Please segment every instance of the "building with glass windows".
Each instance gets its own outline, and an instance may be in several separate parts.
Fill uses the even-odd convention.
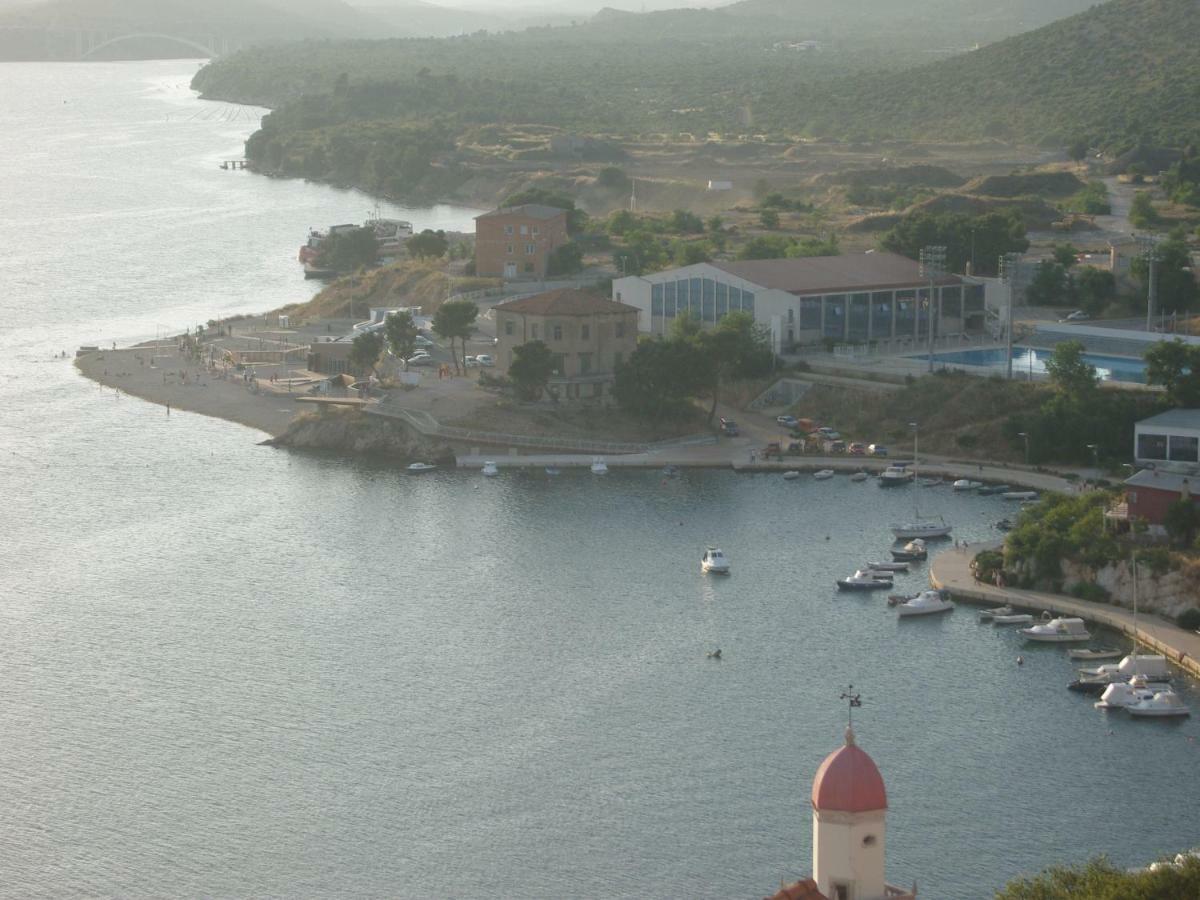
[[[1135,426],[1135,461],[1140,465],[1163,467],[1172,466],[1183,468],[1200,466],[1200,409],[1173,409],[1138,422]]]
[[[986,317],[984,280],[948,274],[936,280],[932,306],[929,301],[930,286],[916,261],[892,253],[872,252],[825,257],[702,263],[647,275],[621,278],[613,281],[613,299],[639,308],[639,330],[654,334],[668,334],[674,319],[686,313],[711,326],[731,311],[744,310],[769,329],[776,353],[831,340],[838,343],[888,343],[899,352],[908,347],[921,348],[928,339],[931,318],[934,338],[984,333]]]

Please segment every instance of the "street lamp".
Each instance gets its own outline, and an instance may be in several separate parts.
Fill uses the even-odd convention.
[[[1098,471],[1100,467],[1099,464],[1098,445],[1093,443],[1094,444],[1086,444],[1087,448],[1091,451],[1093,458],[1094,466]]]
[[[927,323],[928,371],[932,373],[934,369],[933,357],[934,337],[934,328],[937,306],[935,299],[935,282],[945,274],[947,247],[939,245],[924,246],[920,251],[920,270],[923,277],[928,279],[929,285],[927,300]]]
[[[1028,433],[1022,432],[1017,434],[1024,439],[1025,460],[1025,464],[1029,466],[1030,458],[1029,460],[1030,437]]]
[[[917,422],[908,422],[909,427],[913,429],[914,437],[914,470],[918,462],[919,442],[919,428]]]

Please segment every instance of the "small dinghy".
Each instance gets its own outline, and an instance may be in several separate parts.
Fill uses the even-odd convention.
[[[849,480],[853,482],[859,482],[866,481],[869,477],[868,472],[860,470],[849,476]]]
[[[908,562],[870,562],[865,568],[873,571],[884,572],[901,572],[903,573],[908,572]]]
[[[782,475],[783,479],[786,480],[791,481],[799,479],[801,475],[800,471],[793,470],[789,470]]]
[[[1033,621],[1033,616],[1029,614],[1015,614],[992,616],[991,620],[993,624],[997,626],[1010,625],[1030,625]]]
[[[1118,648],[1110,647],[1100,647],[1098,648],[1078,648],[1068,650],[1068,655],[1071,659],[1088,661],[1095,660],[1114,659],[1119,658],[1125,655],[1125,651]]]
[[[1010,604],[998,607],[979,610],[979,618],[986,620],[991,619],[996,616],[1006,616],[1013,615],[1014,609]]]
[[[415,474],[423,473],[435,470],[438,466],[422,462],[414,462],[406,467],[407,472]]]
[[[819,480],[825,480],[833,478],[835,473],[833,469],[823,469],[814,473],[814,479]]]
[[[927,558],[927,548],[925,542],[921,539],[917,538],[912,540],[905,544],[901,550],[892,550],[891,553],[894,561],[901,562],[910,562],[924,560]]]
[[[489,460],[484,462],[481,472],[482,475],[488,477],[493,477],[499,475],[499,470],[496,462]]]
[[[593,475],[604,475],[608,473],[608,467],[603,457],[594,457],[590,468]]]
[[[1002,499],[1011,500],[1029,501],[1038,499],[1038,493],[1035,491],[1007,491],[1000,494]]]
[[[983,486],[978,489],[979,495],[988,496],[998,494],[1002,494],[1011,490],[1010,486],[1006,484],[994,485]]]
[[[979,489],[983,486],[982,482],[965,479],[960,479],[953,482],[952,487],[954,491],[971,491]]]

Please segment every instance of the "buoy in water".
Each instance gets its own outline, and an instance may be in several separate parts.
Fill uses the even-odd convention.
[[[1024,660],[1023,656],[1018,656],[1016,661],[1018,666],[1022,666],[1024,664]]]

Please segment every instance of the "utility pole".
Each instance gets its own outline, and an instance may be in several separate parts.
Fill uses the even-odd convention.
[[[1140,248],[1140,256],[1148,265],[1148,288],[1146,322],[1146,331],[1151,332],[1156,303],[1157,281],[1157,264],[1160,260],[1159,237],[1155,235],[1141,235],[1136,238]]]
[[[920,252],[921,275],[929,280],[929,288],[927,300],[928,309],[927,322],[928,371],[932,373],[934,369],[933,353],[934,345],[934,325],[937,306],[935,302],[935,282],[944,275],[946,263],[946,247],[939,245],[929,245],[922,248]]]
[[[1012,354],[1013,350],[1013,326],[1015,297],[1019,286],[1020,274],[1021,255],[1016,253],[1007,253],[1000,257],[999,264],[1001,281],[1007,286],[1007,307],[1005,331],[1006,335],[1006,379],[1011,380],[1013,376]]]

